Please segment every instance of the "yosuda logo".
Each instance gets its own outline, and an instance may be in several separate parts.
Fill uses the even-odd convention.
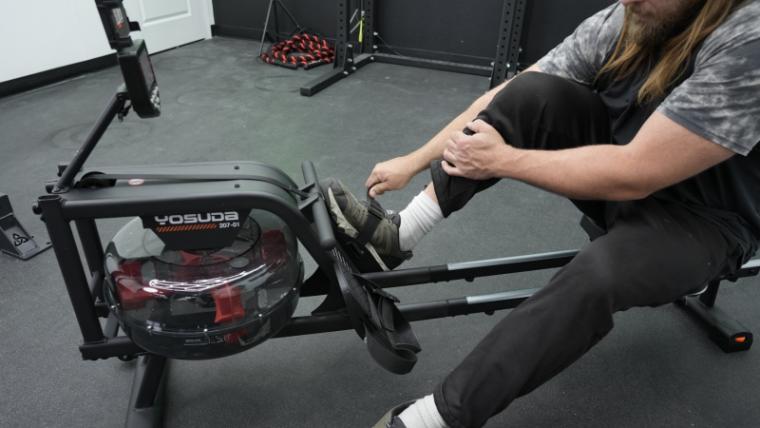
[[[235,222],[239,221],[239,214],[236,212],[215,212],[213,213],[203,213],[178,215],[158,216],[154,217],[155,221],[161,226],[172,225],[201,224],[208,223],[231,222]]]

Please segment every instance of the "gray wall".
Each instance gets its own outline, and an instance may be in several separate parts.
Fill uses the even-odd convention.
[[[409,55],[429,58],[481,64],[489,62],[495,54],[503,0],[376,0],[376,29],[390,50]],[[584,18],[611,3],[615,0],[528,0],[528,11],[525,18],[525,31],[522,43],[524,51],[520,62],[527,64],[534,62],[571,32]],[[222,35],[245,37],[260,37],[266,14],[267,0],[214,0],[214,9],[217,32]],[[336,30],[337,0],[282,0],[303,26],[328,38],[334,38]],[[293,30],[284,14],[280,12],[279,19],[283,35]]]

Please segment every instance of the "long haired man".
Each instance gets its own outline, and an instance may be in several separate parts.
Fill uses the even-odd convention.
[[[418,151],[377,164],[365,183],[372,197],[406,186],[413,176],[429,168],[433,181],[399,214],[382,219],[372,235],[373,262],[377,268],[392,268],[410,256],[413,248],[438,222],[464,207],[471,198],[500,179],[515,179],[566,197],[607,233],[589,244],[543,288],[500,321],[452,373],[427,397],[391,410],[377,426],[394,428],[479,427],[517,398],[535,389],[578,359],[613,328],[613,313],[634,307],[662,305],[702,289],[711,278],[734,271],[757,251],[760,240],[760,26],[760,0],[621,0],[585,20],[576,31],[525,72],[481,97]],[[324,183],[333,215],[341,218],[347,236],[361,232],[369,213],[337,180]]]

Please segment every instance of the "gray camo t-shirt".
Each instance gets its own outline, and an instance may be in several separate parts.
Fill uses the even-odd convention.
[[[760,244],[760,128],[760,0],[746,0],[730,17],[705,40],[694,57],[691,73],[656,106],[656,110],[695,133],[738,154],[727,161],[693,177],[656,193],[652,197],[683,205],[696,214],[716,224],[735,245],[735,252],[744,260],[752,256]],[[543,72],[566,78],[594,88],[598,72],[614,47],[622,28],[624,8],[616,2],[583,22],[571,35],[539,61],[538,65]],[[615,135],[615,144],[626,144],[639,129],[634,128]],[[600,94],[612,113],[620,100],[609,97],[610,93],[603,89]],[[630,93],[626,93],[622,105],[629,101]]]
[[[696,57],[694,73],[671,92],[657,109],[672,120],[703,137],[742,155],[747,155],[760,141],[760,0],[748,0],[730,16],[727,21],[712,33],[704,42]],[[591,86],[609,53],[613,48],[622,28],[624,8],[617,2],[586,20],[568,37],[539,61],[538,65],[543,72],[564,77],[585,85]]]

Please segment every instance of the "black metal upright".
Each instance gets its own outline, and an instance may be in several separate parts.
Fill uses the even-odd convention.
[[[169,362],[167,358],[160,356],[149,354],[140,357],[136,365],[125,426],[127,428],[144,428],[148,427],[155,428],[163,426],[163,421],[166,385],[166,380],[168,373]]]
[[[372,54],[376,52],[375,41],[375,27],[374,23],[375,11],[375,0],[364,0],[366,6],[362,16],[363,22],[363,42],[361,45],[361,52],[367,54]]]
[[[329,86],[348,76],[362,66],[374,59],[369,56],[362,57],[360,61],[355,60],[354,55],[356,47],[350,38],[351,28],[350,28],[352,0],[338,0],[337,29],[336,44],[335,48],[336,56],[333,69],[325,74],[314,79],[301,88],[300,92],[302,96],[311,96],[319,92]]]
[[[71,161],[64,170],[52,193],[59,193],[68,189],[71,185],[76,174],[78,173],[114,118],[123,113],[128,100],[128,94],[123,86],[115,93],[109,101],[107,107],[96,122],[84,143]]]
[[[519,71],[519,57],[522,50],[521,46],[521,42],[523,31],[523,24],[527,6],[526,0],[505,0],[504,2],[499,34],[496,57],[490,82],[490,88],[494,88],[504,81],[514,76]]]
[[[334,64],[334,68],[341,68],[345,63],[347,56],[347,49],[350,27],[350,6],[351,0],[338,0],[337,31],[336,44],[335,48],[336,54],[336,59]]]

